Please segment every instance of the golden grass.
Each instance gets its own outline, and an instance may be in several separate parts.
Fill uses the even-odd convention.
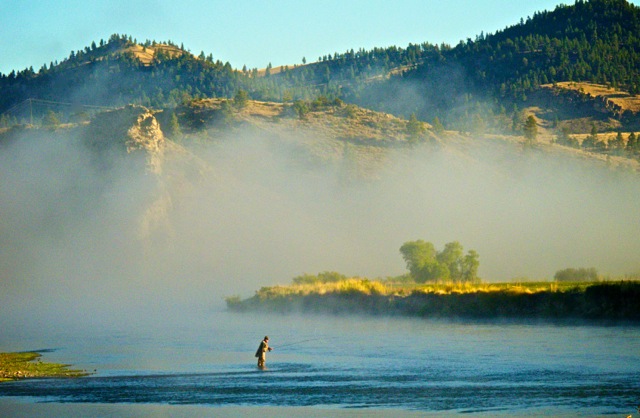
[[[177,47],[165,44],[156,44],[152,46],[146,47],[136,44],[124,49],[123,48],[123,52],[129,52],[133,54],[143,65],[148,66],[150,65],[154,57],[155,52],[161,50],[168,55],[179,56],[187,52],[181,50]]]
[[[267,298],[275,296],[285,296],[290,295],[305,296],[311,294],[317,294],[322,295],[332,293],[350,293],[377,294],[386,295],[390,294],[390,288],[381,282],[358,278],[351,278],[341,281],[325,283],[299,284],[294,284],[286,286],[282,286],[264,287],[255,293],[261,298]]]
[[[640,96],[631,96],[627,91],[617,90],[609,86],[582,82],[561,82],[554,85],[561,89],[577,91],[581,92],[592,98],[603,97],[618,105],[624,110],[628,110],[635,113],[640,111]],[[551,88],[553,85],[544,85],[541,87]]]
[[[354,277],[342,281],[325,283],[299,284],[284,286],[263,287],[255,294],[261,299],[268,299],[274,297],[283,297],[292,295],[299,296],[306,296],[312,294],[324,295],[334,293],[338,294],[355,293],[366,295],[374,294],[383,296],[406,295],[416,292],[444,295],[451,294],[457,294],[499,292],[505,292],[517,294],[531,294],[539,292],[561,292],[578,289],[584,290],[585,288],[599,282],[525,282],[503,283],[434,283],[426,284],[385,282]]]
[[[500,317],[552,319],[572,318],[626,320],[640,320],[637,302],[640,291],[640,280],[627,280],[592,282],[523,282],[501,283],[457,283],[423,284],[407,283],[405,277],[399,280],[373,281],[355,277],[337,282],[271,287],[261,289],[252,297],[242,301],[239,297],[226,298],[228,308],[235,311],[263,310],[284,313],[299,310],[303,312],[341,312],[420,316],[427,317],[494,318]]]

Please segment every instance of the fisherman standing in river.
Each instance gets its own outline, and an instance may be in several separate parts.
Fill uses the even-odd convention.
[[[255,355],[258,359],[258,360],[257,364],[259,368],[263,369],[265,368],[266,354],[267,351],[272,351],[272,347],[269,347],[268,342],[269,344],[269,340],[268,336],[265,336],[263,340],[261,342]]]

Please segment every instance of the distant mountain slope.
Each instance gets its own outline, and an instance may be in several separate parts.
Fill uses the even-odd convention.
[[[331,100],[338,98],[344,101],[406,118],[414,113],[420,120],[434,122],[436,117],[446,128],[470,132],[519,134],[523,108],[541,105],[536,96],[542,85],[565,82],[588,82],[626,91],[633,96],[640,90],[640,9],[624,0],[578,0],[572,6],[561,5],[552,11],[542,11],[494,34],[480,34],[455,46],[424,43],[330,54],[319,57],[317,62],[266,69],[235,69],[203,52],[196,56],[171,41],[139,43],[125,35],[112,35],[110,39],[72,53],[62,62],[45,65],[37,72],[32,68],[0,75],[0,125],[5,126],[33,119],[34,107],[20,104],[29,99],[45,100],[57,103],[35,109],[38,121],[50,110],[60,114],[60,119],[83,118],[76,105],[122,106],[131,103],[158,108],[174,108],[193,99],[210,98],[231,98],[242,90],[255,100],[285,102],[314,99],[323,96]],[[600,124],[607,129],[633,129],[637,124],[633,118],[618,124]],[[537,116],[551,120],[561,116],[556,112],[543,110]]]
[[[0,76],[0,113],[30,98],[43,99],[60,103],[108,106],[122,106],[128,104],[152,105],[159,108],[172,107],[195,96],[228,96],[245,85],[237,81],[243,77],[229,65],[205,56],[196,57],[171,43],[147,42],[141,46],[126,36],[112,35],[108,42],[101,41],[99,46],[94,43],[83,50],[73,52],[63,62],[42,67],[37,73],[32,68]]]
[[[480,35],[474,41],[469,39],[450,49],[440,49],[416,64],[414,68],[392,77],[386,83],[364,86],[354,96],[361,105],[395,113],[415,112],[425,120],[438,116],[441,120],[460,127],[475,116],[493,119],[502,112],[511,113],[516,106],[521,108],[527,105],[528,96],[545,84],[558,82],[581,81],[608,85],[636,94],[640,87],[640,9],[624,0],[577,1],[573,6],[558,6],[554,11],[537,13],[532,18],[492,35]]]

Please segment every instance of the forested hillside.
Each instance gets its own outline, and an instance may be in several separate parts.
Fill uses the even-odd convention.
[[[365,106],[374,106],[382,110],[397,112],[415,112],[425,120],[438,116],[440,120],[463,129],[468,129],[474,118],[483,119],[486,124],[499,123],[496,118],[530,104],[527,98],[544,84],[565,81],[583,81],[607,85],[637,94],[640,83],[640,9],[624,0],[577,1],[573,6],[559,6],[552,12],[545,11],[493,35],[480,34],[475,40],[462,41],[454,48],[426,48],[422,57],[414,68],[391,77],[384,87],[380,85],[363,86],[354,96]],[[397,100],[397,96],[388,92],[407,91],[407,85],[421,93],[411,102]],[[502,130],[508,130],[510,118],[502,118]]]
[[[636,95],[640,88],[640,9],[624,0],[579,0],[571,5],[560,5],[552,11],[542,11],[494,34],[476,34],[454,46],[426,43],[375,49],[328,53],[313,62],[275,68],[270,65],[265,69],[233,69],[230,64],[203,52],[196,56],[174,42],[138,41],[125,35],[114,35],[70,54],[65,60],[44,65],[37,71],[31,68],[0,75],[0,123],[4,126],[33,120],[33,101],[27,112],[25,100],[34,99],[63,103],[68,107],[50,105],[63,121],[71,118],[82,119],[88,109],[70,105],[101,106],[120,106],[131,103],[160,108],[172,108],[198,98],[232,98],[240,91],[247,92],[250,99],[281,102],[310,101],[322,96],[409,118],[414,113],[421,121],[442,123],[445,128],[471,132],[520,133],[522,108],[541,105],[537,95],[542,85],[575,81],[597,83]],[[36,118],[42,118],[48,108],[46,102],[37,102],[41,105],[36,111]],[[562,119],[563,114],[554,111],[545,115],[548,120]]]

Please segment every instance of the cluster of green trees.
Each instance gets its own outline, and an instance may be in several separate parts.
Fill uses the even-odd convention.
[[[562,145],[610,155],[625,156],[632,158],[636,158],[640,157],[640,141],[636,133],[630,132],[625,138],[622,132],[618,131],[615,138],[606,141],[598,137],[598,133],[597,128],[593,124],[590,134],[581,142],[573,136],[567,127],[561,128],[560,132],[556,135],[555,142]]]
[[[406,263],[411,276],[417,283],[436,282],[478,282],[477,272],[479,265],[479,255],[475,250],[469,250],[465,256],[462,245],[456,241],[447,243],[442,251],[437,251],[432,243],[420,240],[406,242],[401,246],[400,251]]]

